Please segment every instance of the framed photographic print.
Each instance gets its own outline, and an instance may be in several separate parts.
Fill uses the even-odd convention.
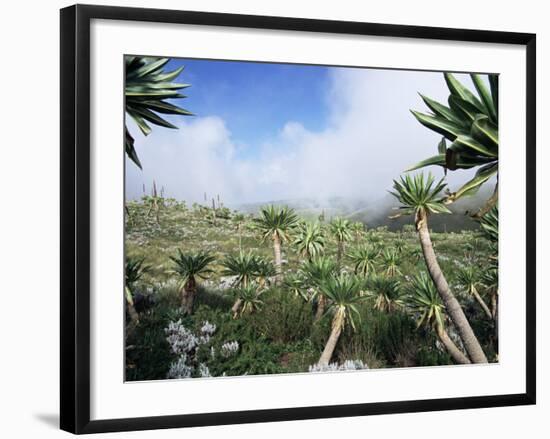
[[[61,428],[74,433],[87,433],[535,404],[535,38],[533,34],[195,12],[76,5],[61,12]]]

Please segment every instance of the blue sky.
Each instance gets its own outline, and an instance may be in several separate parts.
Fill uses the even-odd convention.
[[[311,130],[320,130],[326,122],[328,110],[325,100],[324,93],[329,85],[328,68],[319,66],[301,66],[282,64],[186,59],[172,59],[166,67],[170,71],[184,65],[184,70],[178,80],[193,85],[184,91],[189,99],[179,101],[180,105],[190,110],[198,117],[217,116],[223,119],[234,137],[242,145],[248,145],[237,152],[244,157],[258,153],[254,145],[267,141],[274,136],[287,120],[300,120],[304,127]]]
[[[126,165],[126,194],[129,199],[141,197],[143,184],[149,189],[154,181],[165,188],[165,194],[191,203],[202,201],[205,192],[211,195],[219,194],[228,205],[306,198],[327,199],[332,197],[357,198],[375,200],[385,196],[392,183],[408,166],[436,153],[440,136],[420,125],[410,113],[410,109],[427,110],[420,97],[419,92],[444,103],[449,95],[442,73],[426,72],[203,60],[173,59],[167,66],[169,70],[185,65],[184,71],[176,81],[192,84],[183,92],[189,97],[174,102],[196,115],[188,117],[172,116],[168,118],[179,128],[175,130],[154,126],[151,134],[145,138],[129,120],[128,126],[136,141],[136,149],[143,165],[143,171],[127,160]],[[466,170],[449,173],[448,180],[451,188],[456,187],[470,175]],[[436,176],[443,176],[441,168],[432,168]],[[456,75],[467,84],[471,83],[466,75]]]

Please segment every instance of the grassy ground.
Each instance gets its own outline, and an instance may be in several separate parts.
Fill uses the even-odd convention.
[[[200,206],[189,207],[169,199],[159,210],[158,217],[143,202],[128,202],[126,252],[129,257],[144,258],[149,268],[133,292],[151,298],[141,310],[139,325],[127,332],[126,369],[128,380],[164,379],[178,360],[178,355],[171,352],[165,329],[172,322],[180,321],[182,326],[199,338],[205,321],[217,327],[207,341],[197,346],[192,359],[187,359],[191,376],[205,376],[205,366],[211,376],[299,372],[305,372],[317,361],[330,332],[331,316],[327,315],[318,322],[313,322],[315,305],[282,288],[271,286],[262,295],[263,307],[258,311],[233,320],[230,310],[234,300],[226,278],[221,274],[221,261],[225,255],[237,253],[240,249],[273,259],[271,243],[263,243],[251,225],[251,215],[241,215],[226,209],[218,211],[215,219],[211,210]],[[370,368],[419,366],[453,364],[451,360],[429,329],[417,328],[415,317],[403,309],[389,313],[377,311],[368,300],[360,306],[361,322],[355,332],[347,328],[339,340],[333,360],[340,364],[347,360],[360,360]],[[490,248],[488,242],[475,231],[465,231],[458,233],[432,233],[432,239],[441,267],[463,307],[490,360],[495,361],[496,355],[493,324],[485,318],[479,307],[457,282],[456,274],[459,269],[471,265],[482,266],[488,263]],[[194,314],[186,317],[179,308],[178,284],[170,271],[173,265],[169,257],[175,255],[178,248],[189,254],[208,249],[216,258],[213,275],[201,284]],[[347,246],[347,251],[358,245],[373,244],[383,249],[397,247],[400,251],[398,280],[405,285],[410,276],[425,269],[416,234],[412,226],[400,232],[390,232],[384,227],[353,234],[354,238]],[[289,245],[283,247],[284,273],[299,270],[302,259]],[[327,231],[325,254],[336,257],[337,244]],[[233,354],[224,355],[224,344],[238,342],[238,350]],[[342,270],[350,272],[354,271],[349,258],[344,258]],[[383,272],[384,267],[381,259],[376,270]],[[450,333],[456,335],[450,326]]]

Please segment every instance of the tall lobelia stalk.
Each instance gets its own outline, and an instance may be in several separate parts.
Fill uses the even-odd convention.
[[[248,289],[247,289],[253,279],[258,276],[260,258],[250,252],[246,253],[241,251],[236,255],[228,255],[222,262],[223,269],[222,274],[230,276],[235,276],[235,286],[238,287],[237,292],[242,291],[249,293]],[[241,295],[237,293],[236,298],[231,310],[235,319],[243,303]]]
[[[341,265],[343,256],[345,251],[345,243],[352,240],[352,236],[351,232],[353,228],[351,223],[349,220],[338,217],[331,221],[330,226],[330,230],[332,234],[335,238],[337,242],[337,262],[339,266]]]
[[[361,285],[361,280],[353,275],[341,274],[340,275],[331,277],[321,284],[322,293],[331,299],[330,307],[334,312],[332,321],[331,332],[318,362],[318,366],[327,366],[331,359],[342,331],[348,322],[355,331],[355,323],[354,318],[361,318],[357,306],[357,304],[364,298],[360,295]]]
[[[475,266],[471,266],[460,269],[457,276],[458,281],[463,285],[469,295],[470,294],[476,300],[483,311],[490,320],[494,319],[489,308],[479,293],[478,288],[481,284],[481,273],[479,269]]]
[[[294,210],[287,207],[276,207],[271,205],[262,208],[259,217],[254,219],[254,226],[260,231],[263,240],[271,240],[273,244],[275,266],[277,283],[280,283],[282,279],[282,252],[281,248],[283,243],[290,240],[290,233],[296,226],[298,222],[298,218]]]
[[[396,216],[413,214],[426,266],[447,311],[459,333],[469,357],[473,363],[487,363],[487,359],[479,342],[460,304],[452,292],[437,260],[433,247],[428,226],[428,219],[430,214],[451,213],[441,198],[441,194],[446,186],[442,179],[436,183],[434,177],[430,174],[426,179],[422,172],[412,177],[410,175],[402,176],[399,181],[394,180],[394,192],[390,192],[403,204],[400,208],[402,212]]]
[[[329,278],[335,276],[337,270],[338,272],[336,263],[330,258],[326,256],[319,256],[307,261],[306,261],[302,268],[302,272],[304,273],[307,283],[313,290],[312,299],[317,299],[317,307],[314,319],[315,322],[319,321],[324,314],[327,300],[325,295],[321,287],[324,285]]]

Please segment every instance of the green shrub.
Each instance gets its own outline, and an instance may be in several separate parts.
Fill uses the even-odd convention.
[[[169,199],[160,211],[160,226],[153,215],[147,216],[148,206],[141,202],[129,202],[130,217],[126,226],[127,235],[126,246],[128,256],[144,258],[151,269],[136,286],[136,290],[151,296],[155,300],[140,315],[140,323],[127,335],[126,376],[128,380],[165,379],[171,364],[178,360],[170,351],[164,330],[170,322],[180,320],[185,327],[197,334],[205,320],[218,326],[208,343],[199,346],[192,358],[195,377],[198,363],[206,365],[212,375],[229,375],[306,372],[309,366],[317,362],[330,333],[332,314],[325,315],[320,321],[313,322],[314,310],[312,305],[282,287],[272,287],[261,294],[263,304],[258,311],[233,319],[230,310],[234,300],[226,291],[218,290],[215,285],[222,285],[220,265],[213,265],[215,271],[207,283],[201,281],[196,298],[194,315],[186,317],[180,309],[181,301],[178,284],[173,280],[167,256],[179,246],[190,251],[209,250],[219,259],[241,247],[245,251],[251,250],[270,260],[274,257],[271,242],[261,243],[257,233],[252,227],[252,216],[217,209],[218,222],[212,222],[212,208],[196,204],[191,210]],[[417,329],[414,319],[405,311],[380,312],[373,309],[371,301],[359,305],[361,320],[355,332],[348,328],[341,335],[332,360],[341,364],[346,360],[361,360],[371,368],[444,365],[453,363],[430,329]],[[484,315],[479,306],[459,285],[455,275],[461,266],[475,264],[484,267],[493,251],[489,242],[477,232],[468,231],[461,233],[436,233],[432,235],[438,260],[472,327],[490,361],[494,361],[499,349],[493,322]],[[398,244],[402,247],[400,269],[405,277],[426,269],[414,225],[408,224],[396,234],[383,227],[356,234],[350,248],[373,244],[379,249],[394,247]],[[284,272],[296,272],[304,262],[291,247],[284,245],[283,250]],[[217,354],[225,343],[235,341],[240,345],[237,354],[226,358]],[[338,247],[332,238],[327,238],[326,255],[334,256]],[[344,259],[342,270],[353,271],[348,259]],[[231,220],[223,220],[227,213]]]
[[[279,289],[273,289],[264,293],[262,297],[264,304],[262,308],[259,312],[247,316],[247,320],[257,333],[265,337],[274,342],[281,343],[295,342],[301,340],[309,338],[311,331],[313,320],[313,312],[312,305],[306,302],[301,298],[287,291]]]

